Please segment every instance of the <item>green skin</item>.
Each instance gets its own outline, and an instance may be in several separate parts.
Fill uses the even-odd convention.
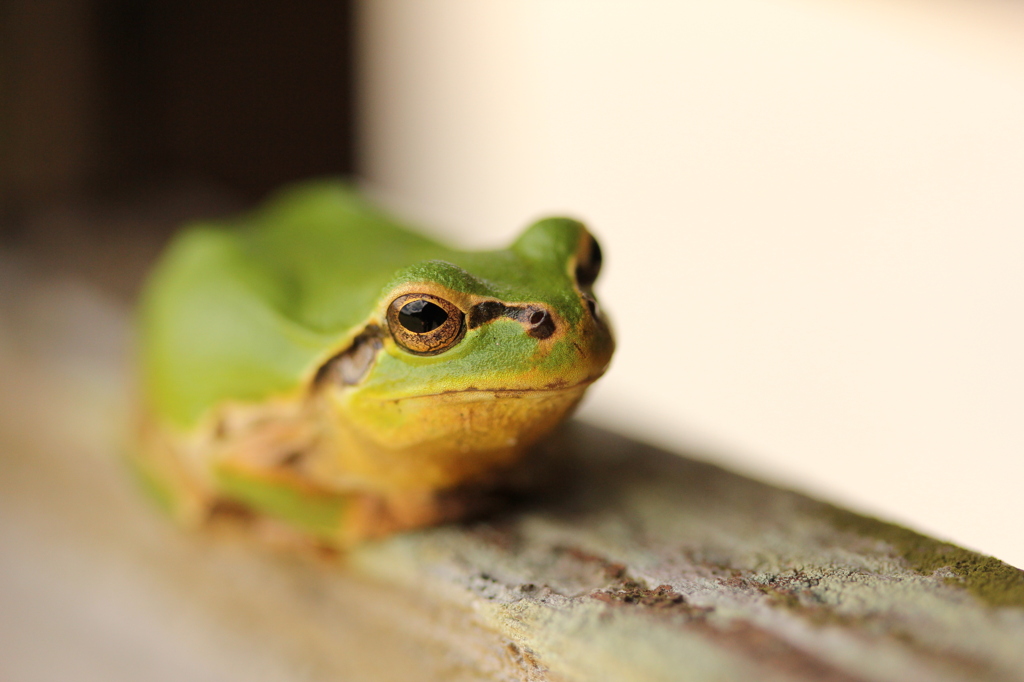
[[[480,252],[457,251],[410,231],[365,202],[353,190],[338,182],[322,181],[292,187],[255,212],[233,223],[196,225],[175,240],[152,275],[143,296],[140,313],[143,403],[147,420],[172,439],[194,437],[226,405],[258,405],[275,401],[300,400],[311,391],[318,371],[372,324],[384,330],[382,346],[364,377],[339,393],[353,409],[347,418],[369,421],[394,419],[375,405],[406,398],[467,391],[540,390],[553,385],[588,384],[605,370],[614,346],[609,327],[587,304],[593,292],[575,280],[574,271],[588,234],[580,222],[555,217],[531,225],[508,249]],[[439,287],[459,295],[511,305],[537,305],[553,314],[559,331],[550,338],[537,339],[518,321],[504,318],[468,329],[456,344],[435,356],[410,353],[387,334],[386,309],[397,291],[417,290],[420,285]],[[330,516],[319,502],[304,510],[301,502],[327,497],[329,510],[343,505],[345,495],[326,489],[307,494],[265,478],[222,477],[215,494],[242,501],[260,511],[302,526],[303,519]],[[144,443],[139,467],[156,488],[170,488],[147,469]],[[312,524],[329,529],[333,520]],[[287,497],[287,503],[265,501]]]

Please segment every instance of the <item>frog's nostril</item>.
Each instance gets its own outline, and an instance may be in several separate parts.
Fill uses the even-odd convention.
[[[592,316],[595,320],[599,318],[599,312],[596,300],[590,296],[584,296],[586,304]]]
[[[534,308],[526,310],[521,320],[525,318],[527,333],[536,338],[541,339],[545,339],[551,336],[555,330],[555,324],[552,316],[547,310],[541,309]]]

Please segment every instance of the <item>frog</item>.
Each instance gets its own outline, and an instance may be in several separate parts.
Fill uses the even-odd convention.
[[[342,550],[367,540],[462,518],[473,508],[474,492],[500,486],[533,448],[573,411],[589,386],[606,372],[615,347],[612,328],[593,291],[604,259],[598,242],[581,221],[560,216],[531,223],[506,249],[462,251],[428,237],[377,207],[352,185],[338,180],[315,180],[290,186],[242,216],[192,224],[179,233],[161,254],[142,291],[138,311],[139,383],[138,438],[129,460],[145,486],[171,515],[191,527],[231,518],[260,533]]]

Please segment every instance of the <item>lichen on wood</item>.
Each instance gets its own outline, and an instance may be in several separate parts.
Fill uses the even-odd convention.
[[[953,573],[946,579],[954,584],[961,584],[978,598],[993,606],[1014,606],[1024,608],[1024,580],[1022,571],[993,557],[982,555],[946,542],[939,541],[901,526],[870,517],[861,515],[830,505],[823,504],[823,512],[830,517],[836,528],[879,539],[893,547],[910,567],[928,576],[944,568]]]

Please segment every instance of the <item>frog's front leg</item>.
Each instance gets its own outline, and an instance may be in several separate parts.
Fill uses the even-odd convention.
[[[149,490],[175,518],[194,527],[225,524],[240,525],[274,545],[318,545],[342,549],[366,539],[462,517],[475,506],[471,497],[430,488],[384,491],[355,487],[340,488],[319,478],[308,465],[310,458],[343,445],[325,436],[307,409],[284,403],[277,405],[227,408],[195,433],[186,436],[156,428],[143,429],[144,447],[132,463]]]
[[[255,527],[269,529],[276,538],[288,537],[290,529],[297,529],[304,538],[333,547],[346,547],[365,539],[387,535],[397,531],[429,525],[464,516],[472,502],[469,498],[428,488],[385,491],[353,486],[340,487],[319,477],[309,463],[311,459],[344,445],[325,435],[307,407],[293,412],[284,405],[278,410],[262,410],[254,414],[236,413],[225,416],[218,425],[209,457],[208,477],[213,494],[207,511],[211,518],[228,515],[242,518]]]

